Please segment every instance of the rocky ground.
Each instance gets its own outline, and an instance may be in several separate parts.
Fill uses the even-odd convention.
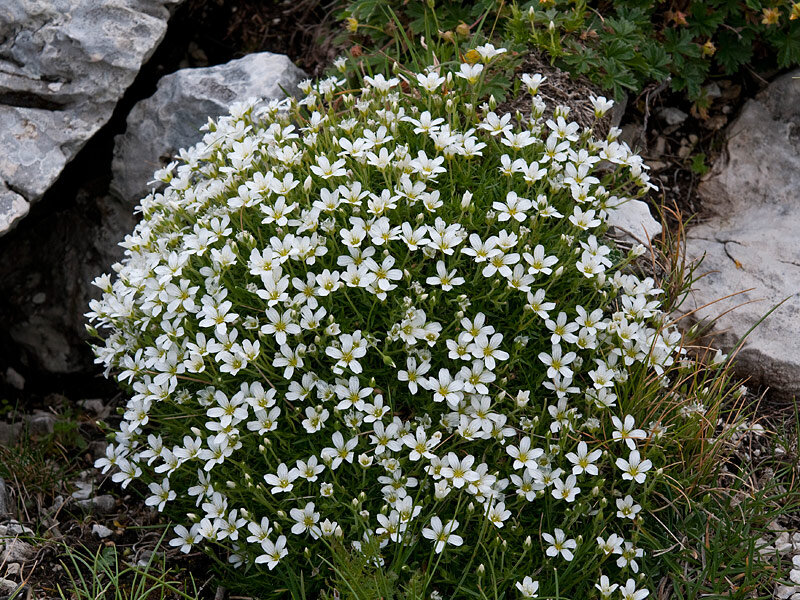
[[[133,210],[152,171],[195,138],[196,127],[234,101],[254,95],[280,96],[306,74],[318,75],[336,54],[334,18],[318,1],[103,0],[99,10],[93,0],[68,0],[66,10],[47,9],[32,0],[13,0],[0,23],[15,35],[0,39],[0,278],[0,425],[0,598],[24,584],[36,598],[58,597],[58,586],[68,584],[64,548],[115,549],[132,562],[149,559],[153,552],[167,553],[182,582],[190,572],[209,573],[203,555],[179,555],[157,544],[163,531],[135,488],[121,495],[91,464],[103,451],[103,423],[111,423],[123,397],[93,369],[82,317],[92,293],[89,282],[121,256],[116,244],[134,224]],[[658,85],[647,89],[618,113],[626,141],[642,150],[661,187],[651,198],[650,235],[663,219],[666,235],[683,235],[688,258],[707,257],[695,274],[701,277],[683,309],[687,325],[722,315],[707,332],[724,351],[738,350],[740,372],[761,401],[755,418],[774,428],[791,421],[793,401],[800,390],[800,250],[796,199],[800,130],[800,83],[789,74],[744,74],[712,83],[706,89],[707,106],[692,105]],[[764,542],[784,557],[800,554],[800,535],[782,533]],[[219,594],[212,574],[196,579],[203,597]],[[771,442],[762,434],[745,447],[750,454]],[[795,598],[800,588],[775,589],[777,598]],[[748,336],[749,329],[781,301],[782,305]],[[776,530],[800,529],[800,523],[775,523]],[[678,216],[693,218],[684,232]],[[768,473],[752,473],[754,485]]]

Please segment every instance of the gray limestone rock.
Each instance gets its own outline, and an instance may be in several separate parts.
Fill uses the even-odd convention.
[[[31,415],[26,415],[25,420],[29,436],[34,440],[41,439],[53,434],[57,418],[54,414],[45,411],[37,410]]]
[[[182,0],[6,0],[0,13],[0,236],[28,213],[29,203],[37,201],[57,179],[64,167],[110,117],[117,103],[164,36],[170,7]]]
[[[16,591],[19,585],[12,581],[4,578],[0,578],[0,594],[9,596]]]
[[[92,527],[92,533],[102,539],[109,537],[113,534],[113,530],[112,530],[104,525],[95,523]]]
[[[614,229],[616,234],[629,243],[640,243],[646,246],[655,238],[662,233],[662,225],[653,218],[646,202],[634,199],[629,199],[609,211],[607,224]]]
[[[232,104],[254,97],[269,99],[285,97],[285,92],[294,93],[297,83],[307,76],[285,56],[265,52],[252,54],[225,64],[206,68],[183,69],[164,77],[159,81],[157,91],[151,97],[137,103],[128,115],[126,132],[115,138],[111,191],[133,205],[149,192],[148,181],[152,180],[154,171],[166,165],[178,150],[193,145],[203,138],[199,129],[207,120],[227,113]]]
[[[738,369],[756,384],[767,385],[780,395],[791,397],[800,394],[800,196],[800,80],[793,79],[800,71],[783,75],[756,97],[746,103],[740,115],[727,132],[726,153],[716,164],[699,189],[708,213],[702,221],[687,232],[687,253],[689,258],[705,257],[697,273],[708,273],[696,283],[693,292],[681,309],[686,312],[700,309],[685,320],[704,321],[719,317],[712,330],[716,343],[726,351],[736,346],[749,330],[772,308],[781,302],[786,301],[748,336],[738,355]]]
[[[28,214],[30,205],[21,195],[11,190],[0,180],[0,233],[7,231],[14,227],[19,220]]]
[[[35,548],[29,543],[19,538],[19,534],[4,526],[0,526],[0,547],[3,547],[0,551],[0,563],[24,563],[31,559],[35,554]]]
[[[88,512],[107,513],[111,512],[115,506],[115,501],[112,495],[102,495],[76,501],[76,504],[79,508]]]
[[[0,420],[0,445],[9,447],[15,445],[20,435],[22,428],[22,423],[17,421],[13,423],[8,423]]]

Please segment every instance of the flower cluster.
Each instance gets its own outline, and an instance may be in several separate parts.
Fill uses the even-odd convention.
[[[440,590],[475,585],[491,555],[510,569],[504,585],[528,598],[556,589],[558,576],[578,563],[586,596],[644,598],[639,579],[643,550],[636,546],[644,500],[655,471],[646,450],[667,428],[659,422],[636,423],[622,391],[630,377],[665,370],[676,358],[681,336],[663,324],[656,284],[624,271],[637,252],[623,254],[602,240],[608,213],[650,186],[646,168],[613,131],[602,140],[568,120],[569,107],[547,107],[536,93],[544,77],[524,75],[534,108],[529,116],[494,113],[491,105],[478,105],[480,86],[504,51],[486,46],[477,48],[480,61],[363,78],[361,90],[346,90],[337,78],[302,83],[303,98],[236,104],[229,115],[208,123],[203,140],[155,176],[167,187],[141,201],[142,221],[123,242],[126,258],[94,283],[103,291],[87,315],[104,336],[95,349],[97,361],[132,391],[119,428],[98,465],[124,487],[139,479],[148,487],[147,503],[179,520],[171,544],[186,553],[202,541],[227,549],[232,565],[269,577],[272,571],[305,569],[307,579],[332,547],[376,550],[369,560],[387,567],[441,565]],[[611,104],[603,98],[591,98],[600,117]]]

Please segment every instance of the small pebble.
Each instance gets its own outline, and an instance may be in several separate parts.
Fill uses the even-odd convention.
[[[92,527],[92,533],[96,535],[102,539],[106,538],[112,535],[113,531],[107,527],[101,524],[94,524]]]

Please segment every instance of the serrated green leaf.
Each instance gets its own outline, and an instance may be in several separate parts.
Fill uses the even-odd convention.
[[[690,31],[697,36],[712,36],[716,31],[726,20],[726,11],[717,9],[709,5],[708,1],[696,0],[690,6],[691,17],[689,21],[690,27]]]
[[[777,59],[779,67],[783,68],[793,66],[800,64],[800,34],[796,28],[795,31],[784,37],[781,43],[777,45]]]
[[[753,36],[752,32],[746,31],[739,35],[733,32],[727,31],[722,31],[717,38],[717,51],[715,55],[716,62],[723,68],[726,74],[730,74],[735,73],[742,64],[746,63],[751,59],[753,51]]]

